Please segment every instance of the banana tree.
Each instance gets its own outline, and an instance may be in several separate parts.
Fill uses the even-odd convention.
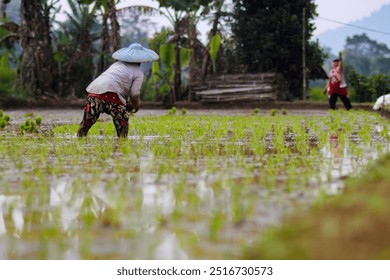
[[[4,46],[7,50],[12,50],[14,43],[15,42],[19,40],[19,25],[13,22],[6,22],[0,25],[0,46]]]
[[[211,40],[209,45],[210,49],[210,55],[212,62],[213,69],[213,73],[216,73],[216,61],[219,50],[221,43],[221,37],[219,33],[217,33],[217,34],[213,36]]]
[[[169,101],[166,101],[167,105],[172,106],[176,101],[175,96],[169,93],[173,92],[172,88],[175,77],[175,69],[171,67],[175,63],[176,57],[175,44],[171,44],[163,44],[159,46],[160,61],[153,62],[152,66],[152,70],[154,81],[156,85],[156,89],[159,95],[165,100],[164,96],[169,95]],[[180,48],[180,70],[184,67],[188,65],[190,58],[190,50],[186,48]]]
[[[162,1],[158,1],[161,7],[157,8],[141,5],[134,5],[123,8],[118,11],[123,14],[127,12],[131,14],[163,15],[167,18],[171,25],[173,30],[173,38],[169,39],[169,43],[175,45],[174,50],[174,70],[173,85],[170,89],[170,102],[174,102],[181,98],[181,72],[180,51],[183,47],[183,42],[187,27],[186,29],[185,11],[169,10],[167,6],[162,5]],[[155,63],[153,67],[157,67]]]
[[[189,65],[189,86],[191,87],[195,82],[197,74],[196,71],[196,63],[197,37],[197,32],[196,28],[197,24],[204,14],[205,15],[209,10],[209,4],[214,0],[159,0],[160,6],[167,8],[171,8],[177,13],[184,13],[184,18],[188,21],[187,28],[187,32],[189,47],[191,50],[191,57]],[[180,63],[176,62],[174,67],[179,67]],[[189,96],[189,100],[191,100],[191,96]]]
[[[68,0],[70,10],[66,14],[68,19],[60,24],[63,29],[54,31],[55,47],[54,58],[57,63],[59,71],[61,71],[59,78],[59,90],[61,95],[63,89],[67,91],[63,93],[69,93],[73,96],[80,95],[84,93],[86,85],[93,79],[94,71],[94,56],[95,52],[93,44],[96,40],[100,38],[98,31],[100,27],[95,18],[96,9],[90,9],[88,3],[80,2],[78,3],[71,0]]]
[[[13,47],[14,49],[14,43],[19,40],[19,24],[16,23],[8,19],[6,12],[7,5],[12,1],[10,0],[1,0],[0,5],[0,47],[4,47],[10,51],[10,53],[15,60],[16,56]],[[19,4],[15,2],[14,6],[10,8],[17,8],[15,7]]]
[[[100,0],[96,1],[88,0],[78,0],[79,4],[93,5],[92,12],[91,10],[90,15],[91,21],[99,10],[102,18],[102,27],[100,39],[101,43],[100,42],[99,58],[96,75],[98,75],[104,71],[107,67],[110,61],[106,58],[110,57],[109,55],[117,50],[121,47],[120,40],[120,27],[117,18],[116,4],[120,1],[118,0]],[[111,29],[109,28],[108,21],[110,21],[110,25]]]
[[[165,16],[170,22],[174,31],[174,35],[170,42],[175,44],[174,74],[173,85],[171,89],[171,100],[177,100],[182,98],[181,91],[181,50],[183,47],[186,34],[188,45],[191,51],[191,56],[189,70],[189,85],[191,85],[195,82],[197,74],[196,71],[196,59],[198,42],[196,26],[199,21],[209,10],[209,5],[214,0],[157,0],[160,6],[159,9],[140,5],[131,6],[121,9],[121,11],[130,11],[134,13],[144,13],[157,12]]]
[[[0,54],[0,74],[1,72],[0,79],[0,88],[1,88],[3,92],[9,92],[12,90],[15,83],[16,75],[16,70],[11,68],[9,64],[9,51],[5,50],[1,56]]]
[[[210,58],[214,55],[216,56],[219,50],[219,46],[215,49],[216,45],[220,45],[221,39],[216,35],[220,32],[218,27],[220,23],[221,18],[227,13],[223,11],[223,7],[226,0],[214,0],[213,4],[214,16],[212,22],[212,27],[208,35],[209,41],[208,46],[204,49],[203,54],[203,58],[201,74],[202,80],[206,80]],[[213,61],[213,71],[216,72],[215,65],[215,61]],[[210,46],[213,42],[213,48]]]
[[[183,47],[184,37],[187,35],[188,46],[191,51],[191,57],[189,65],[189,85],[191,85],[195,82],[197,74],[196,71],[196,61],[197,47],[198,43],[196,26],[199,21],[209,10],[209,4],[214,0],[157,0],[160,6],[159,13],[165,16],[170,22],[174,31],[174,35],[170,42],[175,44],[174,75],[171,100],[177,100],[182,98],[181,91],[181,72],[180,51]],[[154,8],[142,6],[136,8],[138,12],[147,11]],[[133,9],[134,13],[134,7],[129,7],[126,9]]]

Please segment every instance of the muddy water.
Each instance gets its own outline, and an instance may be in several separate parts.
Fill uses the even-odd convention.
[[[56,156],[56,145],[73,145],[77,139],[72,135],[61,135],[51,144],[43,141],[42,145],[49,145],[48,154],[41,162],[38,155],[25,155],[21,162],[11,156],[1,157],[0,198],[0,259],[7,259],[174,259],[210,259],[239,258],[243,248],[247,247],[269,227],[281,223],[283,218],[294,211],[307,211],[308,206],[321,195],[342,193],[344,178],[361,171],[367,162],[378,157],[381,151],[388,151],[388,143],[381,140],[366,144],[358,138],[340,143],[338,137],[330,137],[328,142],[318,152],[307,156],[312,165],[319,169],[316,175],[304,177],[305,167],[300,165],[293,174],[277,173],[271,176],[264,172],[277,155],[270,153],[260,160],[251,156],[244,158],[203,158],[189,159],[185,162],[161,158],[156,159],[147,145],[156,141],[156,136],[146,136],[142,139],[145,146],[137,156],[132,153],[125,158],[119,149],[112,148],[109,158],[98,158],[97,154],[85,158],[69,155],[60,158]],[[77,111],[45,111],[33,112],[51,121],[44,124],[43,129],[49,131],[55,125],[79,123],[83,112]],[[115,139],[108,136],[92,136],[83,145],[84,149],[98,149],[102,146],[115,146]],[[24,120],[24,111],[11,111],[12,124],[15,129]],[[19,146],[10,135],[17,133],[9,130],[2,133],[2,145]],[[139,115],[166,114],[166,111],[142,111]],[[132,145],[140,145],[140,136],[129,136]],[[187,114],[220,114],[220,111],[191,112]],[[251,112],[238,110],[223,113],[243,115]],[[288,179],[295,175],[294,185],[288,189]],[[310,113],[325,115],[326,111]],[[104,121],[109,121],[109,117],[103,116]],[[170,139],[162,138],[161,143]],[[41,143],[39,139],[33,145]],[[273,183],[276,187],[268,188]],[[351,151],[358,149],[359,153]]]

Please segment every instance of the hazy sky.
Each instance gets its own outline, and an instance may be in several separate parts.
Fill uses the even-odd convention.
[[[314,0],[317,5],[317,11],[320,17],[330,19],[337,21],[346,23],[350,23],[368,16],[374,12],[379,10],[382,6],[386,4],[390,4],[390,0]],[[321,33],[330,29],[334,29],[341,26],[340,24],[334,23],[318,18],[315,22],[317,29],[315,32],[316,36]],[[375,26],[365,26],[366,28],[370,28],[375,29]]]
[[[319,13],[319,17],[325,18],[341,22],[350,23],[368,16],[372,13],[380,9],[384,4],[390,4],[390,0],[315,0],[315,2],[318,6],[317,11]],[[342,25],[318,18],[315,21],[317,28],[315,32],[315,36],[327,30],[334,29]],[[158,7],[158,2],[151,0],[122,0],[118,6],[118,8],[131,5],[149,5],[154,7]],[[67,6],[67,0],[60,0],[64,10]],[[376,29],[374,26],[364,26],[368,28]]]

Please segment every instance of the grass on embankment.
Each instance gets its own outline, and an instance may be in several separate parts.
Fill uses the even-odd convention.
[[[342,195],[326,199],[323,203],[319,203],[306,213],[289,218],[281,227],[269,230],[258,243],[245,251],[244,258],[251,259],[307,259],[311,260],[322,259],[390,259],[390,153],[373,164],[361,175],[348,180],[345,191]]]

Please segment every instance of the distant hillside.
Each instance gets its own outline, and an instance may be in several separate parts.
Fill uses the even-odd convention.
[[[368,37],[381,43],[386,43],[390,48],[390,35],[386,35],[368,31],[349,26],[341,26],[339,28],[321,33],[317,37],[323,47],[330,47],[333,54],[337,54],[339,51],[343,50],[346,42],[346,38],[358,34],[366,33]],[[349,23],[351,24],[363,27],[380,31],[390,33],[390,3],[382,7],[379,11],[375,12],[370,16],[354,22]]]

